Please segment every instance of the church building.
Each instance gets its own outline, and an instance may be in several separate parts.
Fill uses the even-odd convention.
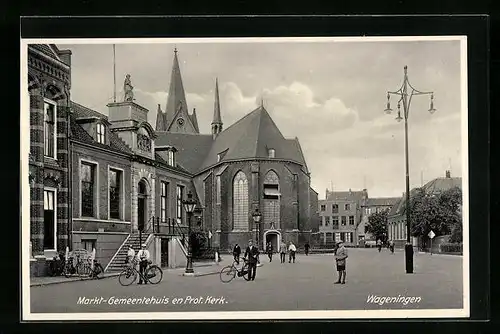
[[[220,106],[218,80],[215,81],[215,90],[213,116],[210,134],[200,134],[195,108],[190,114],[186,100],[177,52],[175,50],[168,98],[165,110],[158,108],[156,124],[156,148],[176,148],[178,164],[192,174],[192,181],[203,210],[204,227],[210,231],[213,236],[212,245],[228,250],[236,243],[244,246],[249,239],[255,239],[262,248],[266,242],[272,242],[275,250],[282,241],[292,241],[298,246],[310,241],[311,233],[318,231],[317,193],[310,187],[311,175],[298,139],[284,137],[266,109],[261,105],[225,129],[223,121],[223,106]],[[259,225],[254,224],[253,215],[257,209],[263,215]]]

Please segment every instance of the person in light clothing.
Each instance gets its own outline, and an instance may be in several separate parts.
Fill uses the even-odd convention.
[[[293,243],[294,242],[290,242],[289,249],[288,247],[289,253],[289,263],[291,263],[293,259],[293,264],[294,262],[295,264],[296,247]]]
[[[333,284],[345,284],[346,274],[346,260],[348,256],[347,250],[344,245],[343,241],[338,242],[338,248],[335,254],[335,257],[337,270],[339,274],[338,280]]]
[[[133,262],[136,254],[134,248],[133,250],[132,246],[129,246],[127,253],[126,261],[126,265],[127,263],[129,267],[133,266]]]
[[[145,276],[146,268],[147,268],[150,257],[150,253],[149,252],[146,248],[146,244],[142,244],[141,246],[141,250],[137,253],[137,257],[139,261],[139,268],[141,275],[140,274],[140,279],[138,284],[142,284],[142,277]],[[144,283],[147,284],[146,280]]]

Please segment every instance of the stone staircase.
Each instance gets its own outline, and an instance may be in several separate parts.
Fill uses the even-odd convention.
[[[130,244],[136,253],[140,250],[141,246],[140,238],[138,233],[136,234],[131,234],[127,241],[120,248],[115,256],[107,267],[106,272],[118,272],[124,269],[126,265],[125,261]],[[145,243],[151,233],[142,233],[142,243]]]

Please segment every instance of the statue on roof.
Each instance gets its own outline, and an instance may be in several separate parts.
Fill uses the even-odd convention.
[[[126,102],[130,102],[134,100],[133,87],[131,83],[130,74],[127,74],[124,83],[124,101]]]

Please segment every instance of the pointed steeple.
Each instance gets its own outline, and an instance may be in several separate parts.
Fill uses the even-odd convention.
[[[212,134],[214,138],[222,131],[223,125],[221,118],[220,107],[219,93],[218,84],[218,78],[216,78],[215,92],[214,105],[214,111],[213,120],[211,124],[212,128]]]
[[[164,128],[167,130],[170,124],[167,122],[172,122],[174,116],[178,110],[181,104],[183,109],[187,111],[188,110],[180,69],[178,58],[177,54],[178,54],[177,48],[174,48],[174,54],[173,65],[171,75],[169,91],[165,113],[165,121]]]
[[[198,132],[199,134],[199,129],[197,119],[196,108],[193,108],[193,111],[191,115],[190,116],[192,123],[197,133]]]
[[[158,105],[156,121],[156,131],[165,131],[164,124],[164,115],[161,109],[161,107],[159,103]]]

